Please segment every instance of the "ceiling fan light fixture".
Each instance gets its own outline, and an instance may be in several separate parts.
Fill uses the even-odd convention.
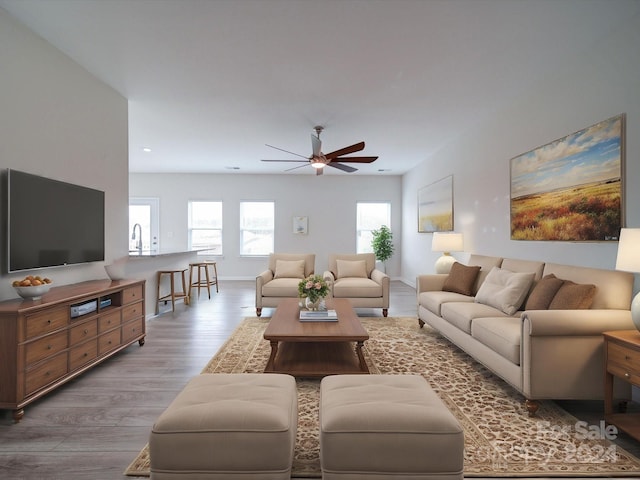
[[[321,155],[314,155],[311,159],[310,157],[310,162],[311,166],[317,169],[321,169],[326,165],[328,164],[328,161],[326,157],[321,153],[319,154]]]

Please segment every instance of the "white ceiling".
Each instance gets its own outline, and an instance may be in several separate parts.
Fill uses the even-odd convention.
[[[357,174],[402,174],[463,132],[513,100],[542,79],[553,75],[577,54],[584,54],[626,18],[640,11],[640,0],[0,0],[1,7],[129,99],[130,165],[131,172],[281,173],[294,164],[263,162],[259,159],[293,159],[297,157],[269,148],[266,143],[306,156],[311,154],[310,136],[315,125],[323,125],[323,152],[327,152],[365,140],[363,155],[379,155],[377,162],[359,167]],[[312,168],[305,165],[290,174],[314,174]],[[349,175],[335,169],[324,169],[330,174]]]

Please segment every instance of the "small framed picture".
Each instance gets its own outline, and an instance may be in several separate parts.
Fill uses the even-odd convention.
[[[308,234],[308,217],[304,216],[293,216],[293,234]]]

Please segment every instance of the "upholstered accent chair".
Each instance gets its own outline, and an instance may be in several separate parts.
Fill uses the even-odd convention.
[[[315,254],[296,254],[274,253],[269,256],[268,268],[256,277],[256,312],[257,316],[261,315],[263,307],[277,307],[280,301],[285,298],[298,298],[298,284],[301,280],[314,273],[315,263]]]
[[[324,272],[323,277],[330,285],[330,296],[334,298],[348,298],[354,308],[382,308],[383,317],[388,315],[390,282],[390,277],[380,270],[375,268],[375,256],[372,252],[364,254],[330,254],[328,261],[328,270]]]

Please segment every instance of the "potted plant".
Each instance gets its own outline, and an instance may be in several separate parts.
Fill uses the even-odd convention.
[[[372,231],[372,248],[377,260],[382,263],[383,271],[387,270],[385,263],[393,254],[394,250],[394,246],[392,241],[393,237],[392,232],[387,225],[383,225],[378,229]]]

